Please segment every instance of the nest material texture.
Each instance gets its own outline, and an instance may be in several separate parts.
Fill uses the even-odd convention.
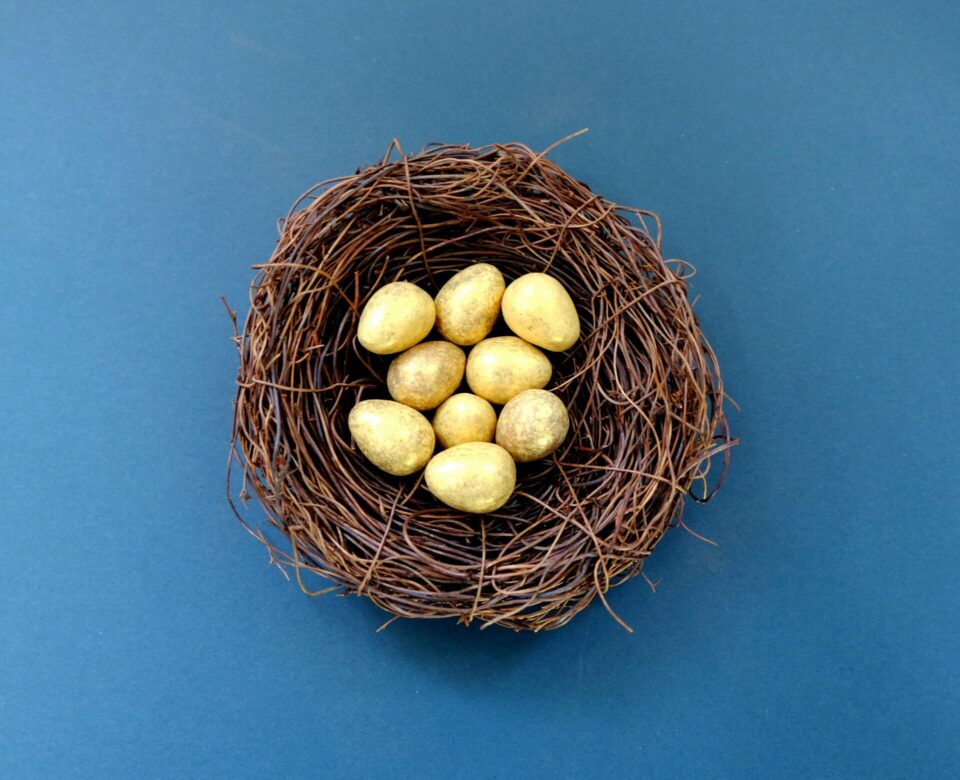
[[[686,282],[692,267],[662,258],[659,220],[651,212],[619,206],[598,195],[541,154],[517,143],[481,147],[434,145],[407,157],[394,142],[379,163],[317,186],[298,200],[280,226],[280,239],[270,260],[256,268],[248,317],[236,336],[240,357],[228,494],[242,522],[309,594],[334,590],[365,595],[397,618],[450,618],[536,631],[562,626],[598,596],[606,606],[608,589],[637,574],[668,527],[682,523],[684,497],[706,502],[723,480],[732,443],[723,409],[724,395],[717,362],[688,300]],[[419,474],[400,479],[377,470],[353,445],[346,421],[351,407],[362,398],[384,397],[388,359],[365,352],[354,336],[364,302],[382,285],[396,280],[414,281],[433,295],[452,274],[479,261],[494,263],[509,281],[529,271],[544,271],[562,281],[578,307],[583,337],[569,352],[554,354],[553,390],[568,407],[572,427],[564,444],[549,460],[519,466],[516,492],[503,509],[488,515],[467,515],[443,506],[427,491]],[[262,504],[267,521],[247,519],[251,494]],[[308,588],[308,571],[335,583],[322,591]]]

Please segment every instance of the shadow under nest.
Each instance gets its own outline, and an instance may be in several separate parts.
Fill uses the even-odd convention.
[[[684,496],[706,502],[723,481],[733,443],[723,410],[723,388],[716,359],[687,300],[688,263],[663,261],[657,216],[608,202],[544,157],[517,143],[482,147],[434,145],[407,157],[394,142],[381,162],[317,186],[296,202],[281,226],[278,246],[252,282],[250,311],[236,338],[240,355],[230,472],[239,469],[241,486],[227,486],[237,516],[283,569],[292,569],[305,592],[304,570],[335,582],[329,590],[362,594],[398,618],[450,618],[536,631],[560,627],[597,597],[636,574],[668,527],[681,521]],[[549,388],[567,404],[571,425],[566,442],[547,461],[518,465],[517,491],[495,514],[469,515],[444,507],[426,490],[420,475],[394,477],[378,470],[353,446],[346,422],[351,407],[362,398],[384,397],[388,359],[367,353],[354,338],[360,312],[367,298],[385,283],[401,280],[417,283],[433,296],[450,276],[473,262],[494,263],[508,281],[533,270],[549,273],[567,287],[579,311],[582,337],[568,352],[551,354],[555,375]],[[286,543],[247,518],[233,499],[235,491],[244,505],[253,494]],[[716,455],[721,467],[714,478],[708,473]]]

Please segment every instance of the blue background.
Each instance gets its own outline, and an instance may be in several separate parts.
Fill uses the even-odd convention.
[[[960,178],[960,16],[948,2],[563,3],[44,3],[0,1],[0,518],[0,777],[185,776],[509,776],[956,777],[960,771],[960,525],[958,521],[958,194]],[[667,253],[698,264],[692,291],[740,412],[731,479],[714,504],[689,511],[689,525],[720,543],[714,548],[679,530],[668,535],[647,568],[659,591],[637,580],[611,593],[612,606],[638,630],[629,636],[597,604],[560,632],[537,636],[407,621],[375,634],[384,616],[364,599],[307,598],[269,566],[264,552],[233,520],[222,494],[236,359],[220,294],[244,310],[251,265],[270,255],[277,217],[311,184],[379,158],[394,135],[411,151],[432,140],[475,143],[520,140],[538,149],[585,125],[592,129],[552,157],[606,196],[662,214]]]

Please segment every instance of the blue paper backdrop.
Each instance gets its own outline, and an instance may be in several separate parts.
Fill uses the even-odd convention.
[[[522,3],[0,3],[0,504],[0,777],[514,777],[956,777],[960,772],[958,425],[958,183],[960,179],[960,13],[949,2]],[[358,599],[308,599],[267,564],[264,551],[234,523],[222,493],[236,359],[220,294],[243,309],[251,265],[271,252],[277,218],[308,185],[378,158],[395,135],[408,150],[428,143],[520,140],[538,149],[585,125],[592,131],[558,150],[553,158],[606,196],[662,214],[668,254],[696,262],[698,309],[742,413],[732,415],[738,447],[729,483],[713,504],[689,512],[690,525],[720,543],[714,548],[681,531],[670,533],[648,566],[658,592],[638,580],[611,593],[612,604],[638,631],[628,636],[597,605],[560,632],[538,637],[409,621],[377,635],[383,614]]]

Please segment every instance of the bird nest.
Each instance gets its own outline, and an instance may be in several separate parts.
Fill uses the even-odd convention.
[[[662,258],[659,219],[650,212],[617,205],[598,195],[545,157],[518,143],[486,146],[434,145],[407,157],[394,141],[381,161],[350,176],[323,182],[300,198],[280,225],[279,243],[252,283],[249,314],[236,339],[240,355],[228,494],[241,521],[309,594],[334,590],[366,596],[397,618],[443,618],[536,631],[561,627],[599,596],[607,608],[606,591],[637,574],[669,526],[681,524],[684,498],[705,503],[721,484],[733,443],[723,411],[724,395],[717,362],[686,296],[690,265]],[[349,410],[362,398],[383,397],[388,360],[358,346],[356,328],[363,304],[381,285],[399,280],[416,283],[433,295],[454,272],[480,261],[494,264],[509,281],[527,272],[545,272],[561,281],[577,305],[583,336],[567,353],[554,353],[554,391],[567,406],[572,426],[564,444],[546,461],[518,465],[517,489],[507,504],[493,514],[468,515],[441,505],[426,489],[419,474],[395,478],[375,468],[353,444],[347,424]],[[320,591],[310,590],[303,575],[309,571],[335,584]],[[247,499],[254,495],[267,518],[247,519]]]

